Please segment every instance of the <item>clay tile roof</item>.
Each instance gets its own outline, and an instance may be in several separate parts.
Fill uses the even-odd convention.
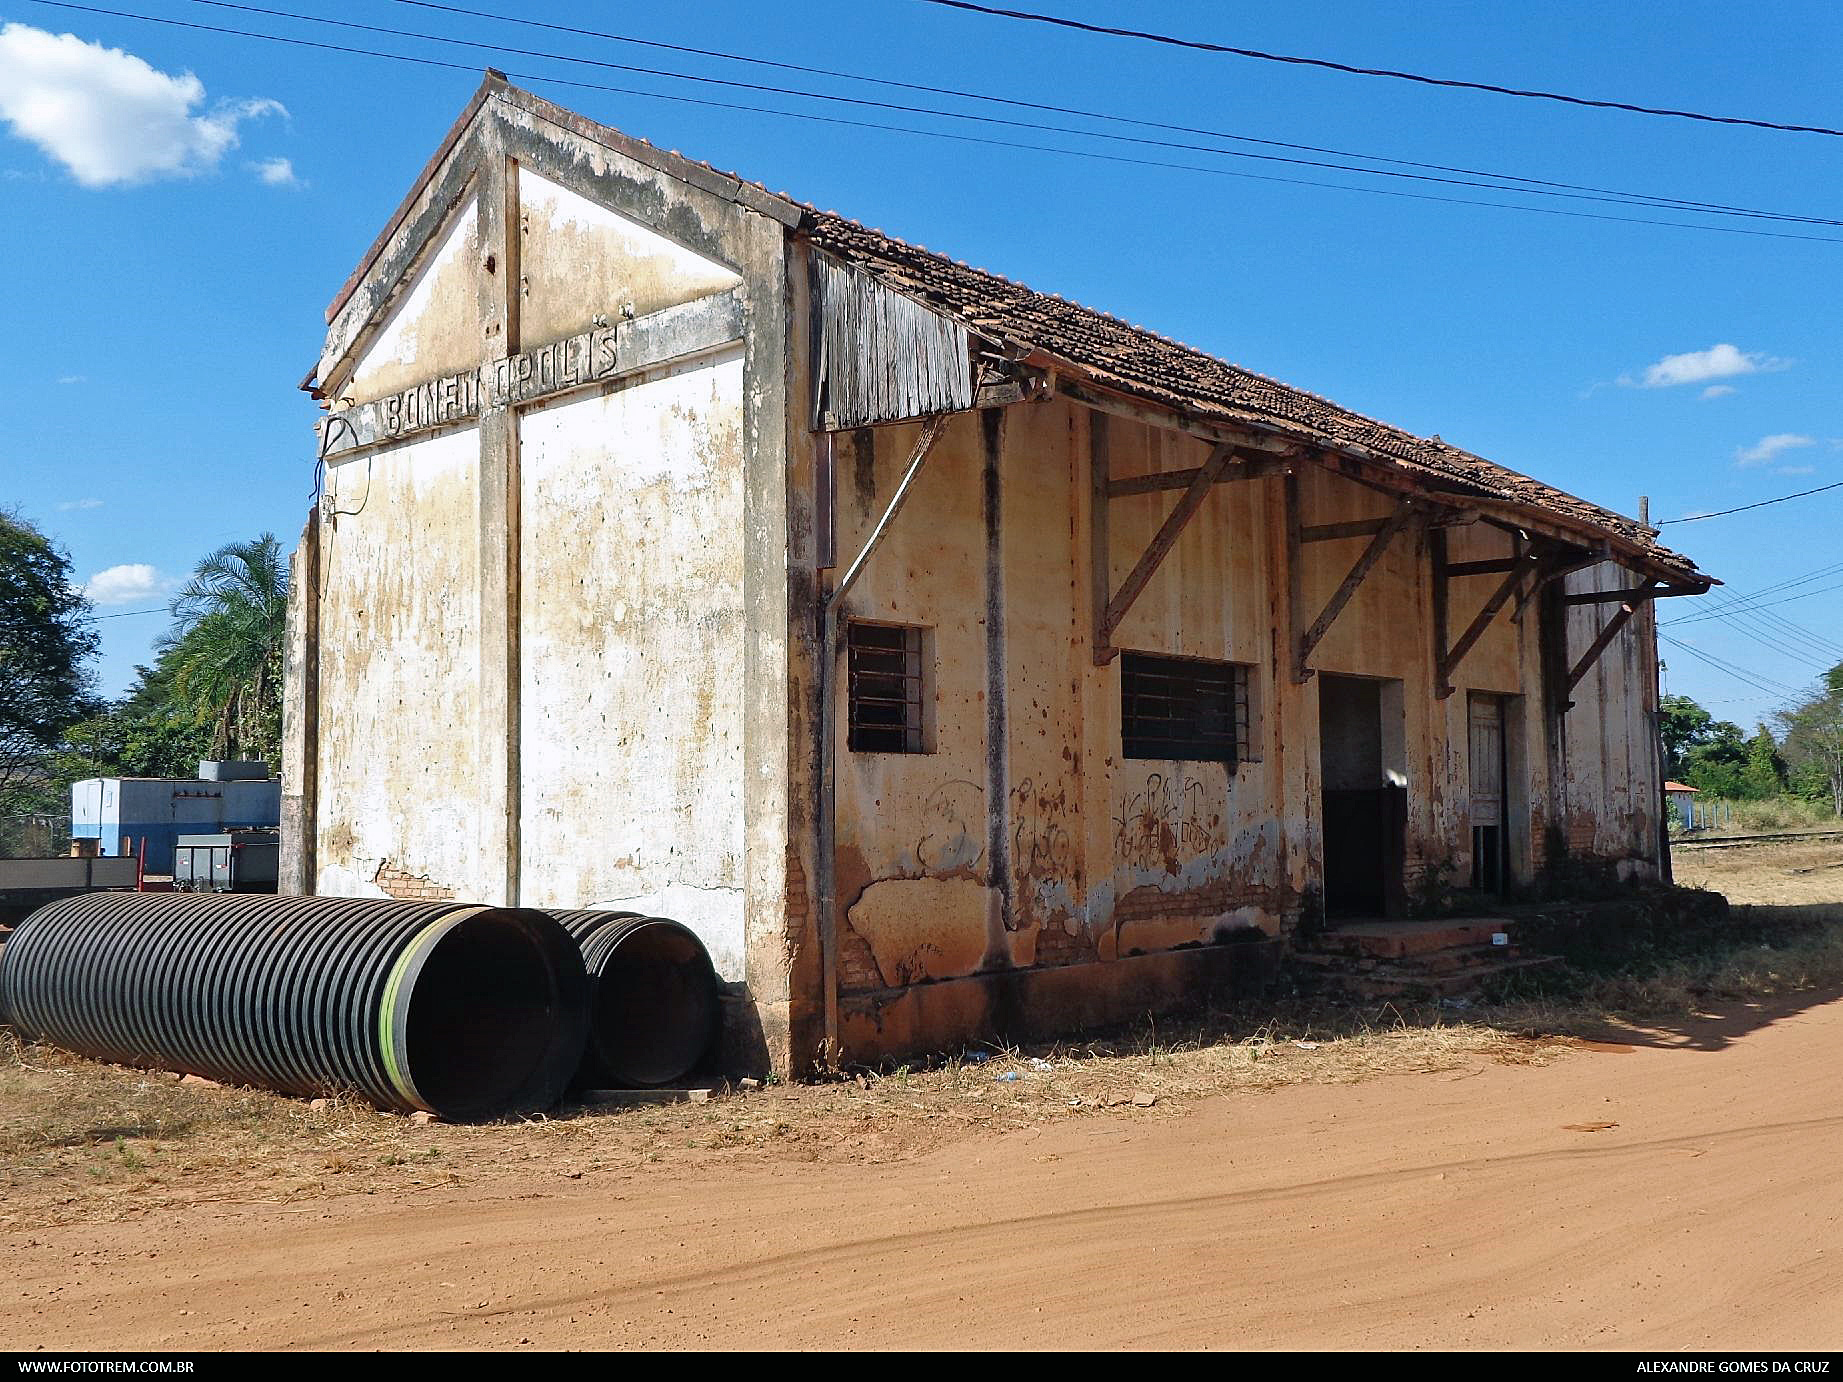
[[[1024,352],[1039,352],[1078,367],[1098,385],[1206,421],[1278,431],[1312,445],[1372,457],[1408,471],[1429,487],[1554,515],[1573,528],[1610,537],[1693,584],[1706,584],[1691,560],[1657,544],[1653,531],[1632,520],[1434,438],[1419,437],[1109,315],[903,242],[837,214],[808,207],[802,229],[815,246],[963,323],[983,337]]]
[[[1201,420],[1278,431],[1312,445],[1381,460],[1408,472],[1429,488],[1496,501],[1554,517],[1584,535],[1605,536],[1659,570],[1696,588],[1718,583],[1697,571],[1694,561],[1656,543],[1654,532],[1635,521],[1434,438],[1422,438],[1099,311],[948,258],[704,162],[671,153],[507,83],[501,73],[488,69],[485,80],[389,223],[326,312],[331,321],[481,105],[493,95],[632,153],[644,153],[678,174],[707,175],[753,197],[750,204],[793,221],[815,246],[868,272],[892,288],[962,321],[977,334],[1025,352],[1039,352],[1078,367],[1097,384]]]

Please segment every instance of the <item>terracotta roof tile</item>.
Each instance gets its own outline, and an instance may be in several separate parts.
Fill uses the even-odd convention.
[[[1314,445],[1365,454],[1408,471],[1432,487],[1539,510],[1630,543],[1659,564],[1687,576],[1697,568],[1691,560],[1657,544],[1652,532],[1639,523],[1432,437],[1419,437],[1115,317],[915,246],[831,212],[810,208],[802,228],[815,246],[872,274],[889,286],[958,319],[987,338],[1022,351],[1040,351],[1079,366],[1099,384],[1203,420],[1279,430]]]
[[[1099,384],[1202,420],[1275,429],[1328,449],[1359,453],[1394,464],[1433,488],[1492,499],[1545,513],[1628,544],[1652,561],[1697,585],[1708,582],[1690,559],[1658,544],[1652,531],[1628,518],[1434,438],[1422,438],[1107,314],[947,257],[769,189],[763,184],[650,144],[546,101],[491,73],[372,250],[327,312],[330,319],[410,206],[462,128],[487,98],[495,94],[542,115],[579,124],[619,143],[663,153],[668,160],[733,182],[801,214],[801,230],[816,246],[865,270],[894,288],[968,324],[978,335],[1027,351],[1040,351],[1082,368]]]

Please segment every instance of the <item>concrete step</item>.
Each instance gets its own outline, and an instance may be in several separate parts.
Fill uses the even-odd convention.
[[[1311,947],[1319,952],[1391,959],[1461,947],[1489,945],[1494,934],[1509,933],[1512,924],[1505,918],[1485,917],[1423,921],[1361,923],[1325,931],[1313,940]]]
[[[1335,976],[1331,981],[1346,992],[1369,998],[1419,998],[1456,996],[1512,973],[1527,972],[1559,964],[1559,958],[1551,956],[1528,956],[1517,960],[1496,962],[1480,961],[1447,971],[1418,973],[1393,970],[1379,970],[1368,973]]]
[[[1452,947],[1436,951],[1418,953],[1382,962],[1379,968],[1387,972],[1404,973],[1440,973],[1477,965],[1500,967],[1521,957],[1523,953],[1515,944],[1500,946],[1488,944]]]

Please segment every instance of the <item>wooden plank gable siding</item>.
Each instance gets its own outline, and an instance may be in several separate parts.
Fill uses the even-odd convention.
[[[888,289],[869,276],[816,251],[813,256],[812,286],[815,399],[814,426],[822,430],[837,430],[969,409],[975,401],[968,328]]]

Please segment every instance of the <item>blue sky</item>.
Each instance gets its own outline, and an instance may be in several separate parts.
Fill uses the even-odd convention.
[[[1843,245],[1600,222],[997,148],[524,80],[523,84],[619,127],[979,265],[1105,309],[1363,411],[1461,445],[1629,514],[1648,493],[1654,518],[1710,512],[1843,479],[1843,315],[1836,309]],[[312,408],[295,387],[316,357],[325,307],[476,85],[477,76],[7,0],[1,3],[0,58],[0,210],[12,287],[0,356],[0,503],[18,506],[66,545],[106,616],[103,688],[121,690],[165,620],[146,614],[205,550],[267,529],[294,543],[312,490]],[[1843,220],[1836,188],[1843,140],[1652,118],[1272,65],[971,16],[908,0],[775,6],[707,1],[639,7],[529,3],[522,16],[658,40],[1337,149]],[[1352,63],[1791,122],[1843,127],[1835,54],[1843,47],[1843,9],[1833,4],[1610,6],[1598,3],[1365,5],[1295,2],[1278,6],[1138,3],[1132,25]],[[1763,615],[1697,618],[1664,646],[1667,684],[1748,725],[1819,671],[1843,632],[1843,488],[1805,500],[1663,531],[1739,596],[1836,565]],[[1268,174],[1667,220],[1703,218],[1401,182],[834,106],[340,29],[182,0],[116,0],[118,10],[595,82]],[[553,33],[385,1],[271,0],[270,8],[639,65],[891,100],[976,106]],[[1044,11],[1119,23],[1119,5],[1041,0]],[[1843,239],[1843,229],[1728,219],[1723,224]],[[1712,613],[1709,602],[1665,604],[1665,620]],[[1697,653],[1745,670],[1753,685],[1698,659]]]

